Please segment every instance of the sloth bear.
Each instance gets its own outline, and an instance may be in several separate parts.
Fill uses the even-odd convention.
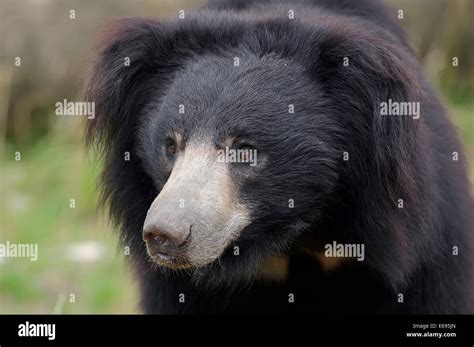
[[[194,13],[181,12],[174,21],[134,18],[114,20],[106,31],[86,91],[87,100],[96,103],[96,119],[87,121],[87,143],[98,150],[104,163],[101,183],[102,199],[109,207],[124,246],[130,247],[131,264],[139,282],[142,310],[146,313],[277,313],[281,312],[358,313],[472,313],[473,206],[460,141],[438,97],[426,80],[392,14],[376,0],[253,1],[228,1],[214,1]]]

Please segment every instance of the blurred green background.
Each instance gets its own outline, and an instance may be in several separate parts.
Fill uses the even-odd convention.
[[[99,166],[84,150],[82,139],[83,117],[59,117],[54,115],[54,104],[65,99],[79,102],[87,70],[95,53],[94,43],[107,18],[123,16],[152,16],[174,18],[180,9],[190,10],[199,6],[203,1],[191,1],[35,0],[0,0],[0,195],[0,242],[35,243],[39,244],[39,260],[35,262],[23,258],[0,258],[0,313],[138,313],[135,281],[124,261],[124,251],[119,248],[104,211],[98,211],[96,182]],[[460,131],[469,159],[474,153],[474,0],[390,0],[393,11],[403,10],[403,18],[399,21],[405,29],[427,75],[440,92],[449,108],[452,119]],[[470,176],[474,177],[474,160],[470,159]],[[460,66],[452,67],[452,57],[458,57]],[[15,57],[21,57],[21,66],[15,66]],[[21,152],[21,161],[15,161],[15,152]],[[70,199],[75,199],[75,208],[70,208]],[[70,10],[75,10],[75,19],[70,18]]]

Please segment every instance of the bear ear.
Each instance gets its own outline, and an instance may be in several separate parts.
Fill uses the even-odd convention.
[[[221,49],[225,50],[227,45],[234,46],[243,29],[243,24],[222,26],[220,22],[202,24],[195,18],[190,18],[185,21],[171,22],[163,22],[159,20],[139,18],[125,18],[109,22],[98,48],[99,54],[92,68],[85,92],[87,101],[95,103],[95,119],[88,121],[86,128],[86,142],[90,145],[96,145],[106,153],[114,146],[120,144],[129,144],[134,137],[139,113],[149,100],[160,93],[172,79],[173,74],[192,56]]]
[[[364,28],[353,28],[337,27],[327,31],[313,52],[312,66],[311,71],[313,75],[325,88],[326,92],[347,106],[366,111],[370,108],[376,113],[370,116],[375,116],[379,114],[379,103],[385,101],[390,98],[394,101],[419,101],[422,89],[420,82],[417,64],[412,56],[409,48],[405,46],[403,42],[388,33],[372,33]]]
[[[409,48],[405,46],[403,42],[388,33],[372,33],[363,28],[352,28],[338,27],[330,31],[319,46],[315,63],[313,67],[314,75],[323,85],[326,91],[346,109],[350,109],[354,116],[361,116],[372,122],[377,131],[403,131],[407,129],[391,129],[397,124],[403,126],[408,117],[380,117],[380,104],[389,100],[401,102],[421,101],[423,87],[421,83],[417,63],[412,56]]]
[[[87,101],[95,104],[95,119],[89,120],[86,126],[86,142],[90,145],[97,145],[106,152],[119,143],[127,145],[137,122],[137,116],[150,90],[157,91],[168,74],[172,72],[174,66],[168,38],[169,31],[166,25],[158,21],[133,18],[127,18],[113,21],[107,25],[98,47],[99,54],[91,70],[85,93]]]
[[[322,86],[324,91],[334,103],[330,106],[342,124],[356,133],[351,134],[364,140],[360,143],[368,148],[354,148],[353,151],[364,150],[371,154],[375,172],[370,173],[383,180],[388,172],[387,168],[403,170],[408,153],[413,153],[422,122],[419,117],[423,107],[422,99],[426,99],[425,89],[417,64],[410,51],[401,41],[387,33],[373,33],[363,28],[352,28],[338,27],[328,31],[314,53],[313,66],[310,71]],[[391,102],[414,102],[419,104],[418,116],[402,115],[382,115],[382,105]],[[391,185],[387,185],[387,190],[396,189]],[[393,191],[394,197],[401,193]]]

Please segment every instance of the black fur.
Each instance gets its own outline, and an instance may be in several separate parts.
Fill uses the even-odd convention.
[[[218,1],[195,13],[186,13],[186,19],[169,22],[146,19],[125,19],[114,22],[107,32],[88,87],[88,100],[96,102],[97,119],[88,122],[87,137],[103,154],[104,168],[101,189],[125,245],[130,245],[134,269],[140,283],[143,312],[151,313],[277,312],[281,311],[346,312],[472,313],[472,204],[461,145],[440,101],[426,81],[395,20],[378,1],[313,0],[288,2]],[[252,209],[252,224],[243,230],[237,243],[242,253],[234,257],[231,246],[216,263],[198,271],[164,272],[149,263],[141,233],[147,210],[170,174],[157,151],[166,131],[175,127],[188,136],[211,136],[216,143],[228,134],[250,138],[256,145],[262,165],[253,174],[232,168],[241,199]],[[298,251],[303,247],[317,250],[334,240],[343,243],[365,243],[366,262],[346,265],[334,273],[323,272],[316,261]],[[290,254],[290,274],[285,284],[275,285],[253,280],[257,265],[267,254]],[[421,102],[421,118],[379,115],[379,104],[388,100]],[[176,114],[179,103],[189,108],[185,119]],[[295,20],[288,19],[288,9],[295,9]],[[288,303],[288,293],[295,293],[295,304]],[[185,293],[186,303],[178,302],[178,293]],[[288,114],[288,104],[295,104],[295,114]],[[295,209],[288,209],[288,199],[295,199]],[[452,152],[460,152],[459,161],[452,161]],[[233,67],[233,57],[239,57],[241,66]],[[122,160],[126,151],[131,152],[131,161]],[[124,57],[130,57],[131,66],[124,66]],[[404,199],[404,208],[397,208],[398,199]],[[399,292],[404,294],[404,303],[397,302]],[[349,153],[350,161],[343,161],[344,151]],[[453,255],[453,246],[459,247],[459,255]],[[343,57],[348,57],[349,66],[343,66]]]

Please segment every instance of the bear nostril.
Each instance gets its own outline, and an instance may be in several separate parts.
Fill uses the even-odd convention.
[[[146,243],[147,248],[148,252],[151,256],[158,257],[162,259],[169,260],[174,252],[175,248],[170,241],[169,237],[165,235],[160,233],[158,229],[147,230],[143,235],[143,238]]]
[[[156,248],[160,249],[164,251],[180,247],[187,239],[188,233],[186,235],[182,235],[179,233],[174,233],[167,230],[163,228],[159,228],[154,225],[145,226],[143,233],[143,239],[150,245]]]
[[[151,237],[153,242],[155,242],[158,246],[163,247],[165,247],[170,243],[168,237],[167,237],[163,235],[154,235]]]
[[[170,239],[168,235],[156,229],[152,229],[154,230],[146,231],[144,234],[144,239],[147,243],[151,243],[158,247],[164,247],[175,244],[170,240]]]

